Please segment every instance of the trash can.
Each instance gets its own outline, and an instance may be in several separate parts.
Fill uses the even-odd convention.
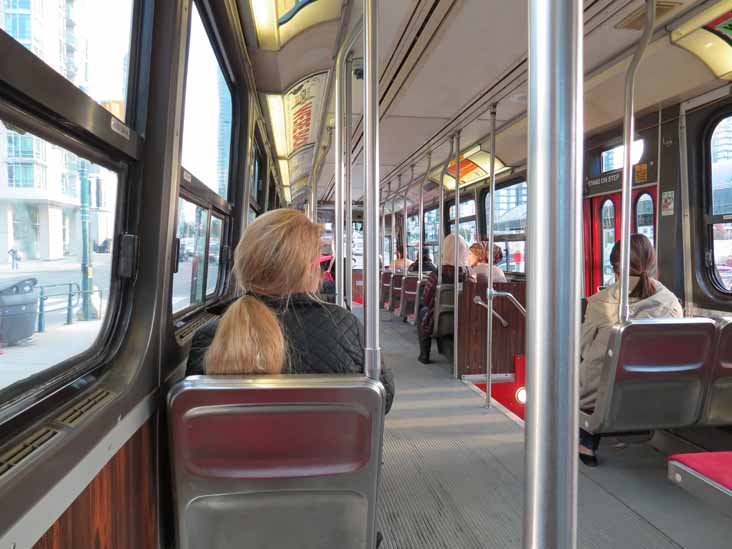
[[[19,278],[11,280],[0,282],[0,342],[4,345],[10,345],[31,337],[35,331],[36,321],[38,310],[38,297],[35,292],[37,278]]]

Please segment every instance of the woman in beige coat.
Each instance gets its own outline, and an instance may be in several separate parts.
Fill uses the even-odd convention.
[[[584,322],[582,326],[580,378],[580,408],[584,411],[592,413],[599,393],[606,388],[600,386],[600,377],[612,327],[619,322],[618,309],[620,293],[619,283],[617,283],[589,297]],[[655,249],[647,237],[640,234],[633,234],[630,240],[630,292],[629,296],[630,314],[631,319],[658,318],[678,318],[684,315],[677,297],[657,280],[657,265]],[[597,461],[595,453],[599,445],[599,437],[580,430],[579,456],[582,462],[590,466],[597,466]],[[620,242],[616,242],[609,258],[618,280],[620,267]]]

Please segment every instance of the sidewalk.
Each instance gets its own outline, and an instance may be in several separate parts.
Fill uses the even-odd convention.
[[[80,271],[81,267],[80,257],[74,256],[69,256],[61,259],[53,260],[24,260],[20,262],[18,270],[12,270],[11,263],[0,263],[0,279],[28,276],[32,276],[36,273],[78,270]],[[101,266],[109,265],[111,261],[111,254],[93,253],[93,264]]]
[[[84,351],[92,345],[102,326],[102,319],[92,321],[77,321],[70,325],[52,325],[43,333],[35,333],[32,339],[26,342],[0,349],[0,389],[19,381],[53,366],[60,362]]]

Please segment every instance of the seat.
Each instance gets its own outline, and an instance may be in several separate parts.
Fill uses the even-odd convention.
[[[435,301],[434,320],[433,337],[439,338],[447,336],[452,336],[454,331],[454,284],[443,284],[437,286],[436,290]]]
[[[668,458],[668,479],[698,498],[708,503],[732,518],[732,452],[727,452],[706,452],[674,455]]]
[[[419,317],[419,311],[422,306],[423,302],[424,289],[428,278],[424,278],[418,281],[418,282],[414,304],[414,308],[411,314],[407,317],[407,321],[412,325],[416,325]]]
[[[392,273],[388,271],[382,271],[381,276],[381,290],[380,301],[382,309],[388,310],[389,303],[391,291],[391,285]]]
[[[375,528],[378,481],[382,451],[385,390],[381,384],[362,376],[338,375],[284,375],[276,376],[227,377],[193,376],[178,382],[168,394],[168,417],[173,469],[178,549],[229,549],[247,547],[270,549],[289,547],[307,548],[340,547],[374,548],[376,539]]]
[[[400,307],[402,287],[404,275],[400,273],[394,273],[391,280],[391,290],[388,310],[392,312],[398,312]]]
[[[715,324],[711,318],[686,318],[682,319],[653,319],[635,320],[614,327],[610,335],[606,360],[603,366],[595,411],[591,414],[580,412],[580,425],[587,431],[597,434],[686,427],[694,425],[700,419],[706,384],[710,370],[715,338]]]
[[[402,286],[402,294],[399,311],[399,317],[406,321],[415,318],[415,301],[417,297],[419,283],[420,283],[419,277],[415,275],[408,275],[403,279]]]
[[[709,426],[732,425],[732,317],[717,320],[717,337],[716,350],[711,368],[709,383],[709,388],[706,395],[702,420],[700,424]]]

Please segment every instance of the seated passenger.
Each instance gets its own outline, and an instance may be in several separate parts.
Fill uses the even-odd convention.
[[[278,209],[262,215],[247,227],[235,251],[234,270],[237,282],[244,295],[231,305],[221,319],[215,320],[202,327],[194,336],[187,366],[187,375],[205,374],[220,375],[341,373],[346,374],[363,373],[364,366],[363,326],[353,314],[343,308],[322,302],[316,295],[321,281],[319,262],[321,226],[313,223],[301,212],[291,209]],[[393,375],[382,367],[382,380],[387,391],[386,410],[390,409],[394,393]]]
[[[619,321],[618,310],[620,287],[618,281],[620,270],[620,241],[613,246],[610,258],[615,274],[616,283],[588,298],[581,339],[580,390],[580,408],[590,414],[594,409],[600,387],[600,377],[608,346],[611,329]],[[630,317],[634,319],[663,318],[679,318],[683,316],[683,311],[677,297],[656,279],[657,273],[656,251],[647,237],[640,234],[633,234],[630,239],[630,291],[629,295]],[[596,451],[599,445],[599,437],[580,430],[579,456],[582,462],[590,466],[597,466]]]
[[[418,325],[418,333],[420,348],[419,362],[426,364],[430,363],[430,357],[434,318],[435,300],[438,282],[438,272],[433,270],[428,277],[424,287],[423,302],[419,312]],[[472,274],[467,264],[469,252],[467,244],[462,236],[458,236],[457,243],[454,235],[450,234],[444,240],[442,250],[442,283],[453,284],[455,279],[454,272],[455,246],[458,245],[458,259],[459,281],[463,281]]]
[[[422,267],[423,273],[429,273],[437,270],[437,266],[432,262],[430,255],[430,249],[424,246],[422,254]],[[419,270],[419,259],[413,262],[408,269],[408,272],[413,273],[417,273]]]
[[[398,246],[396,253],[396,259],[392,267],[393,272],[398,273],[404,273],[410,265],[411,263],[409,260],[404,258],[402,248]]]
[[[480,241],[475,243],[470,246],[469,264],[477,277],[488,277],[490,267],[488,263],[488,243]],[[499,246],[494,245],[493,262],[492,268],[493,274],[493,283],[505,283],[507,280],[502,270],[495,264],[500,262],[503,258],[503,252]]]

